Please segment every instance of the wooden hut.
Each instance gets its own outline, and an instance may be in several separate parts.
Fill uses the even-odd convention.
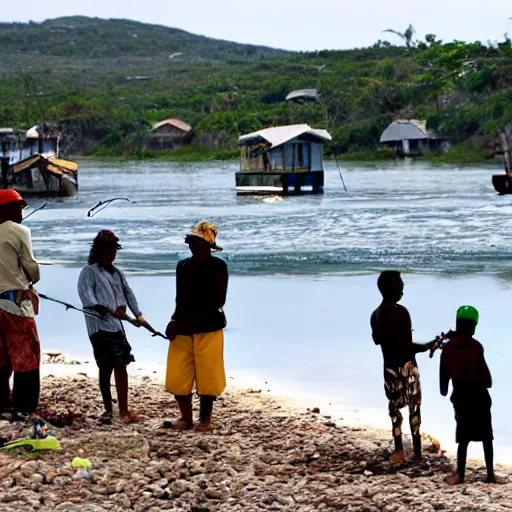
[[[191,126],[182,120],[175,118],[169,118],[154,124],[152,130],[152,136],[150,142],[150,147],[153,149],[171,149],[175,147],[180,146],[189,142],[192,130]]]
[[[420,156],[429,151],[435,151],[441,149],[445,139],[439,136],[431,130],[427,130],[426,125],[426,121],[422,120],[408,119],[399,119],[392,122],[383,132],[380,139],[380,143],[393,149],[400,156]]]
[[[238,194],[274,194],[281,195],[315,193],[323,193],[324,180],[323,163],[323,142],[332,140],[330,134],[325,130],[312,128],[306,124],[271,127],[241,136],[238,141],[241,148],[241,163],[240,170],[236,174],[236,189]]]

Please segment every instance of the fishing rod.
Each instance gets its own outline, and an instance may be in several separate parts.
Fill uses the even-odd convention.
[[[87,217],[93,217],[100,212],[109,206],[112,202],[117,201],[126,201],[130,203],[136,203],[127,198],[113,198],[104,201],[100,201],[93,207],[87,212]],[[101,208],[98,210],[96,209]]]
[[[345,183],[342,174],[340,166],[336,157],[336,154],[334,154],[334,158],[338,168],[341,180],[346,193],[348,194],[348,191],[345,185]]]
[[[53,298],[41,293],[38,293],[38,296],[43,299],[63,305],[66,309],[66,311],[70,309],[80,312],[87,316],[101,320],[105,318],[91,311],[81,308],[79,308],[73,305],[57,299]],[[123,315],[122,318],[114,317],[120,320],[124,320],[137,327],[143,326],[150,332],[152,333],[153,337],[161,337],[165,339],[169,339],[165,335],[154,329],[150,324],[146,323],[139,324],[136,320],[132,318],[127,315]],[[114,316],[109,310],[109,315]]]
[[[33,210],[28,214],[24,217],[23,218],[24,221],[32,215],[43,209],[47,206],[47,203],[44,203],[44,204],[37,208],[36,208]]]

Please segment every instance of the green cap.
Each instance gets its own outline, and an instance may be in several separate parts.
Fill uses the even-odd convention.
[[[475,307],[469,306],[462,306],[457,310],[456,319],[459,320],[468,320],[472,321],[476,324],[478,324],[479,318],[479,314]]]

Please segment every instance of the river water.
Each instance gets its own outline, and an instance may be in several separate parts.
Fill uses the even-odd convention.
[[[146,317],[162,331],[173,309],[175,263],[187,254],[184,235],[194,222],[208,218],[219,225],[219,240],[232,273],[227,301],[226,362],[228,375],[261,377],[271,390],[293,395],[306,395],[330,403],[334,414],[389,428],[382,378],[382,356],[371,340],[368,318],[380,299],[376,286],[376,271],[394,267],[406,271],[404,305],[410,309],[416,341],[428,341],[441,331],[453,327],[456,307],[469,303],[479,308],[482,318],[476,335],[483,343],[494,380],[492,392],[497,459],[512,462],[509,391],[512,385],[509,306],[512,296],[510,231],[506,223],[512,212],[512,197],[499,197],[492,188],[491,176],[497,167],[433,167],[421,160],[367,164],[343,164],[342,171],[349,194],[344,191],[337,168],[328,161],[324,196],[277,198],[237,198],[233,187],[237,162],[206,164],[130,163],[82,162],[79,198],[53,201],[26,222],[32,230],[37,258],[54,260],[60,265],[44,267],[39,292],[77,303],[76,284],[79,270],[85,263],[92,238],[102,228],[114,229],[124,246],[117,263],[128,275]],[[61,350],[66,354],[92,356],[82,317],[45,301],[38,321],[43,347]],[[455,425],[450,401],[438,395],[438,356],[419,355],[424,398],[423,429],[438,437],[443,445],[453,450]],[[128,335],[138,362],[166,363],[166,343],[149,338],[145,332],[129,327]],[[127,197],[133,202],[117,202],[90,219],[85,213],[99,201],[114,197]],[[481,448],[477,445],[470,454],[481,457]]]
[[[39,253],[50,259],[77,264],[83,264],[88,244],[99,229],[110,226],[123,240],[123,268],[142,274],[169,272],[186,252],[182,237],[194,222],[206,218],[218,223],[220,230],[219,243],[224,245],[232,273],[240,274],[288,274],[356,272],[392,267],[430,273],[449,273],[502,272],[510,268],[512,257],[511,231],[506,227],[506,218],[512,214],[511,198],[498,196],[491,185],[492,167],[433,167],[419,160],[370,164],[343,164],[344,177],[349,193],[344,192],[338,171],[331,162],[327,162],[325,194],[284,199],[274,198],[261,199],[236,197],[234,187],[234,173],[239,165],[235,162],[224,163],[183,164],[134,162],[121,165],[89,162],[82,163],[80,173],[80,196],[76,199],[54,202],[29,220]],[[113,197],[125,197],[137,203],[116,202],[93,218],[86,217],[86,212],[99,201]]]

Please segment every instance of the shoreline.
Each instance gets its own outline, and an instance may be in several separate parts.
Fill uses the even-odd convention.
[[[355,410],[345,405],[343,412],[337,407],[333,406],[328,398],[302,392],[291,393],[279,387],[273,390],[275,386],[260,376],[253,375],[243,378],[232,375],[227,375],[226,393],[242,393],[272,399],[289,410],[302,413],[313,411],[319,419],[328,420],[327,423],[348,428],[360,429],[377,433],[381,437],[388,438],[391,447],[390,428],[386,428],[381,425],[365,421],[361,418],[363,410]],[[41,379],[48,378],[56,378],[63,379],[77,377],[84,377],[88,379],[97,380],[98,369],[94,362],[84,361],[77,359],[71,359],[61,363],[44,361],[41,365]],[[129,381],[148,380],[164,389],[166,364],[140,363],[135,362],[128,366]],[[430,443],[439,446],[439,452],[444,454],[452,460],[456,460],[456,451],[444,447],[437,439],[434,432],[422,431],[422,437]],[[483,466],[484,462],[483,457],[468,457],[468,461]],[[495,463],[496,467],[509,468],[512,475],[512,462],[510,463]],[[411,446],[411,437],[406,428],[404,434],[404,442]],[[407,413],[404,412],[404,426],[407,422]],[[172,396],[166,393],[170,401],[174,401]],[[368,412],[365,417],[372,416]]]
[[[63,446],[60,451],[46,451],[29,457],[25,454],[0,452],[0,476],[3,488],[0,501],[0,511],[27,510],[78,512],[83,510],[188,511],[239,511],[274,510],[311,512],[319,510],[334,511],[364,511],[397,510],[400,502],[410,510],[505,510],[512,500],[512,484],[490,485],[483,483],[484,472],[481,464],[468,464],[467,484],[449,488],[442,479],[452,471],[452,463],[427,436],[424,440],[424,461],[418,465],[409,460],[398,470],[389,468],[391,441],[389,433],[366,427],[352,427],[337,422],[318,412],[297,407],[286,400],[249,390],[229,388],[217,401],[214,411],[214,427],[212,433],[177,432],[165,427],[166,420],[176,417],[177,411],[174,401],[153,376],[131,376],[130,399],[135,410],[145,416],[140,423],[128,424],[115,418],[112,425],[100,424],[101,402],[96,382],[88,376],[79,375],[80,366],[45,364],[44,373],[76,374],[57,377],[48,375],[43,378],[41,404],[48,407],[56,403],[59,410],[73,409],[77,414],[73,426],[50,430]],[[90,479],[76,480],[70,462],[78,455],[91,461]],[[511,476],[512,468],[499,467],[500,473]],[[407,455],[413,454],[407,437],[405,443]]]

